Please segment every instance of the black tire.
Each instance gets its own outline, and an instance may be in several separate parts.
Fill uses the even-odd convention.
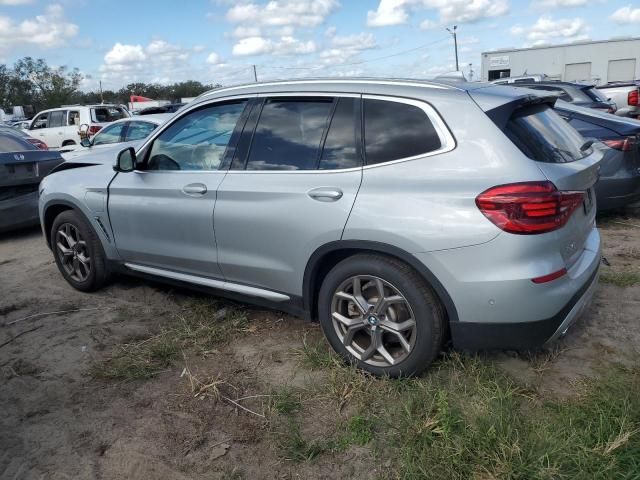
[[[62,147],[73,145],[76,145],[76,142],[72,140],[67,140],[62,143]]]
[[[427,368],[441,351],[445,327],[445,317],[443,308],[437,296],[420,275],[408,265],[393,258],[375,254],[359,254],[348,258],[337,264],[326,276],[319,292],[318,307],[319,321],[322,329],[330,345],[345,361],[377,376],[401,377],[417,375]],[[338,335],[332,316],[334,295],[342,285],[349,285],[350,279],[358,276],[378,278],[385,282],[385,288],[392,287],[403,297],[404,302],[399,302],[403,308],[412,313],[409,317],[413,317],[415,321],[411,334],[413,344],[408,353],[400,351],[401,356],[406,355],[404,359],[398,358],[398,363],[385,366],[369,364],[376,359],[363,361],[350,352]],[[368,333],[361,335],[372,335],[371,328],[383,329],[381,327],[357,326]],[[363,319],[369,319],[368,314],[362,314],[359,310],[355,316],[361,315]],[[386,337],[387,332],[377,332]],[[383,320],[386,315],[380,315]]]
[[[51,231],[51,246],[58,269],[69,284],[78,290],[88,292],[100,289],[108,282],[110,275],[109,266],[100,241],[92,227],[81,214],[73,210],[68,210],[59,214],[54,220]],[[63,238],[59,237],[58,232],[62,229],[70,229],[79,233],[81,242],[85,242],[81,249],[83,258],[89,258],[89,268],[84,270],[87,278],[78,278],[66,268],[63,259],[66,258],[57,242],[62,241],[64,247],[68,246]],[[79,248],[75,253],[76,257],[80,252]]]

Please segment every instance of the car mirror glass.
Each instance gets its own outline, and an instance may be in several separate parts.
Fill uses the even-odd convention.
[[[118,172],[130,172],[135,169],[136,161],[136,155],[135,151],[132,146],[119,152],[114,166],[114,170]]]

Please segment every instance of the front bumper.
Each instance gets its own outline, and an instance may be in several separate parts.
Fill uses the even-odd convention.
[[[0,232],[12,230],[39,224],[38,201],[38,191],[30,193],[6,200],[0,202]]]

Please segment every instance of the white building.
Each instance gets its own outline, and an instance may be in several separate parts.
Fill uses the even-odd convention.
[[[520,76],[524,74],[546,74],[552,79],[585,83],[604,84],[610,82],[640,79],[640,37],[599,41],[589,41],[560,45],[490,51],[482,53],[482,80],[486,81],[506,77]]]

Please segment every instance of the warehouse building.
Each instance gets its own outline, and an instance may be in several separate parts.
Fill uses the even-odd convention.
[[[589,41],[560,45],[492,51],[482,53],[482,80],[489,81],[501,78],[533,74],[547,74],[551,79],[583,83],[604,84],[611,82],[640,79],[640,38],[626,38],[600,41]]]

